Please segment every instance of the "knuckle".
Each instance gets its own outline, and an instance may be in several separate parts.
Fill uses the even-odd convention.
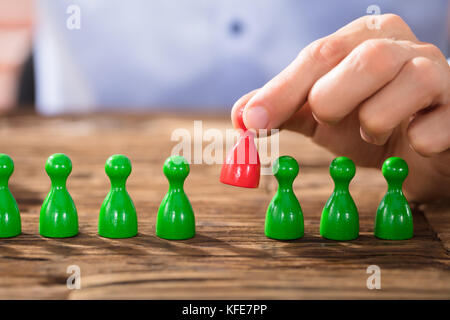
[[[325,120],[323,116],[323,109],[321,103],[321,97],[319,92],[320,91],[316,89],[316,86],[312,86],[314,87],[310,90],[308,97],[308,102],[310,106],[311,110],[311,111],[317,119],[321,121],[325,121]]]
[[[407,27],[409,29],[408,25],[406,23],[400,16],[396,14],[388,13],[389,14],[385,14],[381,15],[381,27],[398,29],[399,28],[403,28]]]
[[[386,14],[378,15],[378,25],[376,29],[382,29],[386,35],[393,39],[405,39],[418,40],[414,34],[407,23],[398,15],[390,13]],[[372,23],[369,21],[373,21],[373,15],[364,16],[367,24]]]
[[[416,57],[405,64],[405,68],[410,78],[418,87],[425,96],[432,98],[441,91],[442,83],[443,83],[440,72],[435,63],[427,58],[421,57]]]
[[[434,151],[433,145],[421,132],[420,126],[416,125],[413,121],[409,127],[407,131],[407,136],[410,144],[413,149],[422,156],[429,157],[437,153],[435,149]]]
[[[357,69],[362,69],[368,73],[375,74],[384,73],[396,68],[399,64],[398,57],[394,53],[392,49],[392,41],[387,39],[370,39],[365,41],[356,48],[355,53],[352,57],[353,62],[356,66]]]
[[[363,106],[360,107],[358,114],[360,124],[364,129],[366,132],[374,136],[381,135],[387,131],[389,131],[388,130],[385,125],[385,121],[379,116],[374,116],[372,112],[368,111],[368,109]]]
[[[320,88],[316,83],[310,91],[308,98],[308,103],[310,107],[311,111],[314,116],[319,122],[328,123],[335,123],[340,119],[336,115],[333,110],[329,105],[328,100],[324,97],[323,92]]]
[[[432,44],[428,43],[427,43],[420,46],[428,56],[438,59],[445,59],[440,49],[436,46]]]
[[[310,56],[315,62],[329,66],[333,66],[344,57],[343,56],[344,49],[343,51],[344,42],[338,37],[330,36],[314,41],[306,48]]]
[[[315,95],[313,90],[308,98],[308,102],[310,106],[312,114],[313,114],[315,118],[321,122],[327,123],[331,123],[336,121],[335,117],[333,117],[327,109],[329,109],[321,102],[321,98],[316,94]]]

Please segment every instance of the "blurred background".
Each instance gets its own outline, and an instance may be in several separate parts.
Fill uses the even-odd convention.
[[[228,111],[235,100],[245,93],[261,86],[278,73],[309,43],[334,31],[366,13],[369,5],[376,5],[382,13],[396,13],[406,21],[420,40],[436,44],[448,58],[449,54],[449,0],[424,1],[420,0],[375,1],[357,0],[334,1],[330,0],[303,1],[291,0],[187,0],[0,0],[0,114],[19,108],[32,108],[45,115],[111,110],[117,111],[169,110],[194,111]]]

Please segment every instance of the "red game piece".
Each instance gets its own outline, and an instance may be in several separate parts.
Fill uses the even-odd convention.
[[[236,144],[229,152],[221,170],[220,180],[222,183],[240,187],[251,188],[258,188],[260,177],[260,161],[258,152],[254,140],[254,133],[245,127],[242,116],[244,105],[237,111],[237,123],[240,130],[240,136]]]

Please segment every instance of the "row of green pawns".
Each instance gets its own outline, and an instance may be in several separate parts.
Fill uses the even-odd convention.
[[[326,203],[322,212],[320,224],[320,234],[325,238],[333,240],[352,240],[357,238],[359,234],[359,217],[357,208],[349,192],[349,184],[356,171],[353,161],[346,157],[337,157],[330,163],[330,173],[335,185],[334,191]],[[267,210],[265,226],[266,237],[283,240],[296,239],[302,237],[304,233],[303,215],[301,207],[292,189],[292,184],[298,173],[299,167],[296,160],[288,156],[283,156],[274,161],[273,172],[279,184],[278,189]],[[378,208],[375,219],[374,233],[377,238],[392,240],[404,240],[413,237],[413,223],[411,211],[407,201],[402,191],[402,185],[408,174],[408,167],[406,162],[397,156],[386,159],[382,167],[382,172],[388,183],[388,189]]]
[[[51,188],[41,207],[39,223],[39,231],[42,236],[58,238],[71,237],[78,234],[78,217],[76,207],[66,187],[66,181],[72,169],[72,162],[65,154],[54,154],[47,159],[45,169],[51,180]],[[98,230],[99,235],[108,238],[128,238],[138,235],[138,225],[135,207],[126,189],[126,181],[131,172],[131,161],[124,155],[113,155],[106,161],[105,170],[111,182],[111,188],[102,205],[99,213]],[[163,171],[169,182],[169,189],[158,210],[156,226],[156,235],[164,239],[177,240],[192,238],[195,234],[195,217],[190,203],[183,189],[184,181],[189,173],[189,165],[183,156],[172,156],[165,161]],[[267,210],[265,226],[266,237],[283,240],[290,240],[300,238],[304,235],[304,227],[302,209],[292,189],[293,181],[298,174],[299,168],[297,161],[290,156],[283,156],[274,161],[273,172],[280,185]],[[359,233],[359,221],[357,208],[348,190],[349,183],[355,174],[355,164],[347,157],[338,157],[330,164],[330,173],[335,183],[335,189],[324,207],[320,224],[320,234],[325,238],[336,240],[351,240],[357,238]],[[408,173],[408,168],[405,161],[397,157],[391,157],[384,162],[382,171],[388,183],[388,190],[378,208],[375,224],[375,236],[384,239],[398,240],[411,238],[413,234],[413,227],[411,211],[402,191],[402,184]],[[8,188],[8,181],[14,170],[13,160],[7,155],[0,153],[0,237],[13,237],[21,234],[21,222],[19,210],[16,202]]]
[[[54,154],[47,159],[45,169],[51,181],[51,188],[41,207],[39,222],[39,232],[43,237],[60,238],[72,237],[78,235],[78,216],[76,207],[66,187],[66,181],[72,170],[72,164],[70,158],[63,154]],[[126,189],[126,181],[132,171],[131,162],[125,155],[113,155],[106,161],[105,170],[111,182],[111,188],[100,209],[98,224],[98,232],[100,236],[111,238],[127,238],[136,236],[138,232],[138,226],[136,210],[132,200]],[[159,237],[167,239],[185,239],[192,238],[195,234],[195,219],[191,205],[183,189],[183,183],[189,173],[189,166],[185,158],[178,156],[172,156],[165,162],[163,171],[169,181],[169,190],[159,208],[156,227],[156,232]],[[13,160],[7,154],[0,154],[0,238],[13,237],[21,234],[21,219],[17,204],[8,187],[8,181],[14,170]]]

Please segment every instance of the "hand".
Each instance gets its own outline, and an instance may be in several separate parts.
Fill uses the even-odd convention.
[[[410,173],[403,187],[410,200],[423,201],[450,196],[450,67],[440,50],[432,44],[419,41],[405,22],[395,14],[378,15],[380,29],[371,28],[373,16],[359,18],[332,34],[308,45],[288,67],[261,88],[247,94],[237,101],[232,110],[232,120],[236,124],[236,110],[245,105],[243,114],[244,124],[251,129],[285,128],[300,132],[336,154],[350,157],[359,165],[379,168],[388,156],[400,156],[409,163]]]

